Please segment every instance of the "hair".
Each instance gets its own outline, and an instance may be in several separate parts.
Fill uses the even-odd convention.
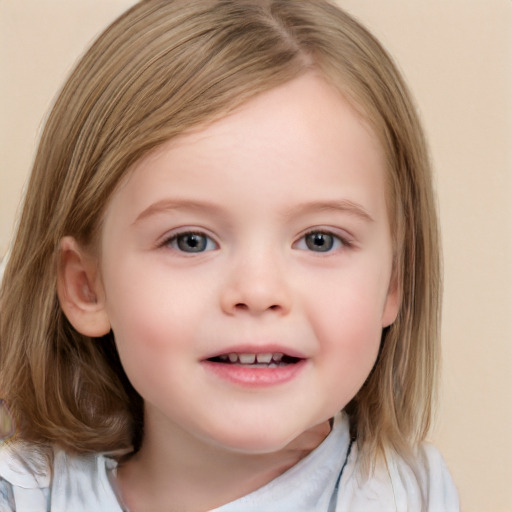
[[[17,421],[17,438],[37,443],[57,443],[69,451],[94,452],[140,446],[143,416],[142,400],[130,384],[119,361],[112,332],[101,339],[87,338],[73,329],[60,308],[56,290],[59,243],[64,236],[73,236],[82,244],[91,244],[101,226],[103,212],[118,184],[140,158],[164,142],[192,128],[219,119],[257,95],[313,70],[335,86],[371,125],[380,140],[386,156],[387,197],[394,251],[394,276],[401,292],[401,308],[394,324],[383,330],[380,352],[371,374],[347,408],[364,463],[370,468],[379,453],[390,447],[409,460],[429,429],[435,395],[439,348],[440,274],[439,241],[430,165],[423,133],[411,97],[394,63],[378,41],[360,24],[332,3],[322,0],[142,0],[113,23],[84,55],[62,90],[48,118],[36,156],[16,236],[3,281],[0,298],[0,391]]]

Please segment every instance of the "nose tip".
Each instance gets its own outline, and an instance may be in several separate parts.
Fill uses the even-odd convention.
[[[228,314],[244,313],[253,315],[257,315],[269,312],[284,314],[289,311],[291,304],[291,298],[290,291],[285,278],[276,268],[266,268],[264,272],[254,272],[246,267],[240,271],[232,271],[230,278],[223,288],[221,295],[221,307]]]

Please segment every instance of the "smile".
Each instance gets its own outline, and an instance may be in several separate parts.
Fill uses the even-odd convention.
[[[274,353],[234,353],[222,354],[218,356],[210,358],[208,360],[215,363],[243,366],[249,366],[255,368],[259,367],[264,368],[275,368],[297,363],[301,359],[290,356],[278,352]]]
[[[265,351],[255,352],[242,348],[237,351],[229,351],[212,356],[202,361],[204,368],[211,374],[222,380],[238,386],[253,388],[266,387],[280,385],[293,380],[300,375],[307,365],[309,359],[297,354],[292,355],[279,351],[272,351],[269,346]]]

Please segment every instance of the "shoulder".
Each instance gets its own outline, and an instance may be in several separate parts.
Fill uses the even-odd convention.
[[[52,452],[51,448],[33,445],[26,443],[13,443],[3,442],[0,447],[0,512],[10,512],[16,510],[25,510],[44,511],[48,509],[49,488],[51,479],[51,468]]]
[[[401,508],[406,509],[412,494],[417,504],[421,503],[421,496],[425,497],[427,511],[459,511],[459,505],[458,494],[449,470],[442,456],[436,447],[429,443],[423,443],[418,449],[415,468],[401,457],[394,453],[387,454],[387,469],[394,486],[396,499]]]
[[[425,443],[421,446],[420,453],[420,462],[419,466],[422,473],[422,481],[425,487],[424,492],[431,504],[431,510],[436,510],[435,505],[438,503],[445,506],[450,505],[449,510],[459,510],[459,506],[458,493],[449,470],[445,461],[438,449],[433,445],[429,443]]]
[[[395,452],[390,450],[386,451],[385,457],[377,464],[374,471],[368,479],[362,478],[359,469],[357,447],[353,450],[348,461],[341,481],[337,512],[375,511],[381,512],[385,511],[410,512],[420,511],[433,512],[456,512],[460,510],[459,505],[458,494],[447,466],[439,451],[432,444],[424,443],[418,448],[415,461],[407,461]]]
[[[56,447],[47,446],[43,447],[25,443],[4,444],[0,448],[0,512],[10,512],[16,510],[43,512],[49,510],[50,505],[57,510],[72,510],[76,512],[85,512],[90,510],[103,511],[120,511],[107,475],[108,468],[115,466],[114,462],[100,454],[82,455],[70,454]]]

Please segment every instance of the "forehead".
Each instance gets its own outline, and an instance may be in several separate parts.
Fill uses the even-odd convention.
[[[193,196],[202,193],[207,199],[212,187],[224,183],[226,195],[240,186],[255,193],[261,191],[267,202],[284,195],[305,200],[315,194],[330,199],[329,192],[342,176],[353,198],[361,202],[370,201],[366,196],[378,197],[379,209],[385,188],[385,168],[382,148],[372,128],[341,94],[338,90],[311,72],[260,95],[245,104],[234,112],[206,126],[198,127],[169,141],[139,161],[128,174],[112,200],[112,204],[120,204],[119,192],[123,192],[124,202],[139,210],[179,189],[179,194]],[[154,178],[163,186],[155,188]]]

